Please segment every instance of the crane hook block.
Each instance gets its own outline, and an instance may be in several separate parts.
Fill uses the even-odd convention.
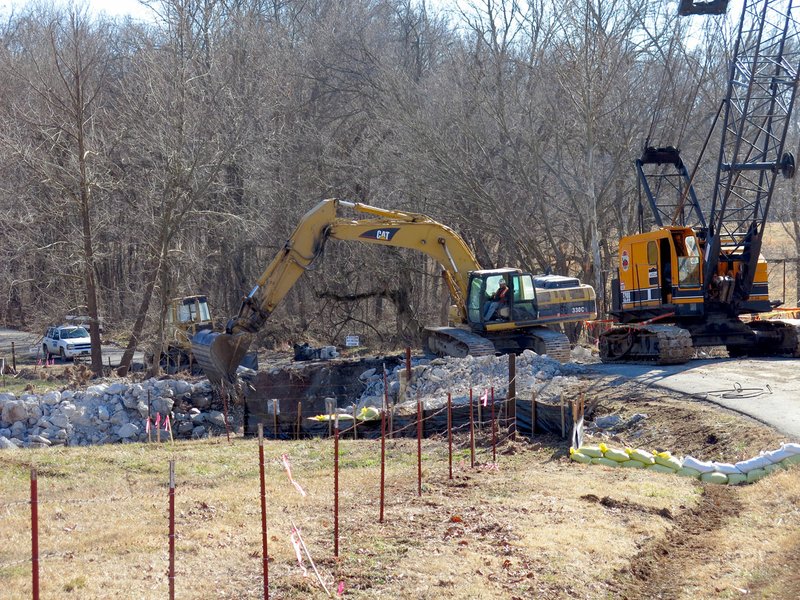
[[[793,178],[795,171],[795,158],[791,152],[786,152],[783,156],[780,163],[780,171],[784,178],[789,179]]]
[[[698,15],[720,15],[726,13],[729,0],[711,0],[707,2],[696,2],[693,0],[680,0],[678,12],[679,16]]]

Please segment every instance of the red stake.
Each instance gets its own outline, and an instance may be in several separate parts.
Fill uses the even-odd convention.
[[[260,480],[261,521],[262,531],[262,557],[263,579],[263,587],[264,599],[268,600],[269,596],[268,555],[268,537],[267,532],[266,509],[265,476],[265,467],[263,443],[263,424],[259,423],[258,426],[259,450]]]
[[[387,375],[384,364],[383,375],[384,391],[383,408],[381,416],[381,462],[380,485],[380,500],[379,523],[384,523],[385,483],[385,449],[386,427],[386,412],[388,409],[388,398]]]
[[[471,467],[474,468],[475,464],[475,450],[474,427],[473,404],[473,391],[470,387],[469,406],[470,440],[471,458]]]
[[[175,464],[175,459],[169,460],[169,596],[170,600],[174,600],[175,594],[175,474],[174,470]]]
[[[334,433],[334,556],[339,557],[339,423],[338,414],[335,416]]]
[[[37,471],[32,467],[30,477],[31,510],[32,562],[32,596],[33,600],[39,600],[39,560],[38,537],[38,490]]]
[[[422,425],[422,402],[418,398],[417,423],[417,427],[418,471],[418,496],[422,496],[422,489],[421,485],[422,479],[421,456]]]
[[[492,440],[492,447],[493,463],[496,463],[496,429],[495,416],[494,393],[494,389],[495,388],[491,387],[491,418]]]
[[[448,440],[448,448],[449,470],[449,479],[452,480],[453,478],[452,461],[452,406],[451,395],[452,394],[448,393],[447,404],[447,418]]]

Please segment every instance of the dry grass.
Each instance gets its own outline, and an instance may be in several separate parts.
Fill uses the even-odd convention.
[[[469,453],[462,448],[456,458],[454,481],[447,479],[446,444],[431,439],[424,442],[424,493],[416,496],[416,442],[396,439],[388,444],[386,523],[378,524],[379,441],[342,441],[340,559],[333,558],[332,479],[332,441],[266,442],[271,598],[324,598],[314,577],[303,578],[289,541],[291,519],[298,524],[326,583],[333,592],[342,580],[347,598],[552,598],[741,597],[743,589],[767,598],[798,597],[798,575],[785,567],[798,553],[800,469],[779,473],[747,488],[708,488],[690,480],[645,472],[581,466],[568,461],[562,440],[543,438],[542,444],[506,443],[498,458],[499,470],[488,468],[486,448],[479,452],[479,468],[469,469]],[[163,446],[127,445],[0,453],[0,580],[5,598],[30,598],[29,462],[35,459],[39,473],[43,597],[108,598],[155,598],[167,595],[167,474],[170,455],[177,459],[177,598],[259,598],[261,589],[260,518],[257,441],[238,438],[230,445],[220,439]],[[290,484],[276,460],[284,451],[291,456],[294,475],[309,494],[303,499]],[[655,401],[642,398],[630,403],[649,401],[648,410],[661,428]],[[755,451],[767,438],[761,436],[742,452]],[[698,405],[695,421],[709,417]],[[665,414],[677,408],[666,403]]]

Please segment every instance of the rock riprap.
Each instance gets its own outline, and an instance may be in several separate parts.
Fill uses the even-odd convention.
[[[83,390],[50,391],[43,394],[20,394],[0,393],[0,449],[43,447],[58,445],[83,446],[124,441],[133,442],[147,440],[146,422],[149,413],[153,420],[160,414],[162,420],[169,414],[174,436],[189,438],[205,437],[216,428],[225,428],[224,416],[217,411],[202,412],[211,406],[213,396],[211,387],[206,379],[196,383],[172,379],[150,379],[139,383],[115,382],[103,382]]]

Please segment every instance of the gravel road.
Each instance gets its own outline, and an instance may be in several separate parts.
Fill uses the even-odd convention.
[[[590,367],[599,374],[614,375],[637,381],[647,386],[655,386],[690,395],[742,413],[771,426],[795,441],[800,439],[800,362],[796,359],[760,359],[722,359],[694,360],[684,365],[661,366],[611,364],[595,364]]]

